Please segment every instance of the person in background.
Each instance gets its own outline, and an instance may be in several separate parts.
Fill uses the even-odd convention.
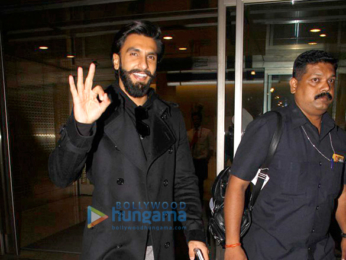
[[[199,182],[199,189],[201,202],[203,203],[204,185],[204,180],[208,178],[208,164],[210,159],[213,154],[213,136],[211,130],[208,129],[201,126],[202,122],[202,115],[198,112],[194,112],[192,115],[192,122],[194,127],[187,132],[189,142],[196,174],[198,178]]]

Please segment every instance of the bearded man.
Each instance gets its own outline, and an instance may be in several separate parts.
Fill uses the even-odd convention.
[[[188,244],[190,258],[195,258],[194,248],[200,248],[206,260],[208,259],[198,190],[198,181],[195,175],[183,118],[177,105],[161,100],[150,86],[155,74],[158,62],[163,56],[163,47],[160,28],[149,22],[136,21],[125,26],[116,34],[112,49],[112,59],[117,82],[105,90],[100,86],[93,87],[93,80],[96,66],[92,63],[84,83],[83,78],[83,68],[78,68],[76,88],[73,77],[69,77],[70,88],[73,99],[73,113],[64,127],[57,147],[50,156],[49,165],[50,178],[58,186],[65,187],[78,179],[85,164],[87,164],[87,175],[95,187],[93,194],[92,207],[109,217],[92,228],[86,225],[84,233],[82,260],[111,259],[141,260],[146,259],[174,259],[173,221],[178,219],[182,222]]]

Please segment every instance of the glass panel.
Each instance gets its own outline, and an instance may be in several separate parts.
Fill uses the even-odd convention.
[[[345,42],[345,18],[344,13],[346,9],[346,3],[343,1],[310,1],[308,2],[297,2],[293,5],[289,2],[273,4],[249,4],[245,6],[245,24],[244,43],[245,65],[245,69],[261,69],[265,71],[264,82],[263,112],[279,106],[288,104],[292,99],[288,89],[288,82],[292,72],[293,62],[298,55],[306,50],[315,49],[322,49],[332,53],[335,57],[340,59],[339,66],[339,71],[343,70],[343,61],[344,57],[342,49]],[[340,95],[336,100],[334,107],[330,108],[332,115],[336,118],[338,125],[345,126],[345,109],[340,102]],[[344,85],[340,84],[343,79],[341,75],[337,88],[337,92],[342,96]],[[246,89],[244,92],[243,102],[246,101]],[[256,105],[259,111],[260,105]],[[246,85],[244,81],[244,89]]]
[[[233,121],[234,113],[234,99],[235,91],[234,87],[235,75],[235,40],[236,28],[235,24],[236,18],[236,7],[234,6],[232,7],[227,7],[226,12],[226,78],[225,101],[225,167],[231,164],[233,160],[234,148],[233,149],[234,135],[234,125]]]

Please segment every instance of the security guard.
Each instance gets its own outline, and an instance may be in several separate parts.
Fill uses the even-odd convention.
[[[225,202],[226,240],[225,260],[248,259],[252,260],[285,259],[305,259],[324,260],[335,259],[334,252],[334,242],[328,232],[332,213],[337,199],[336,218],[344,236],[346,231],[346,184],[345,167],[346,145],[346,133],[336,125],[331,117],[326,112],[333,99],[337,65],[337,60],[324,51],[311,50],[301,54],[294,63],[293,76],[290,82],[290,89],[295,101],[287,107],[278,110],[284,118],[283,133],[279,144],[269,169],[269,180],[260,194],[253,211],[253,222],[249,231],[240,242],[240,222],[244,206],[244,193],[248,185],[265,159],[271,139],[276,127],[276,115],[270,112],[255,120],[248,126],[236,154],[232,167],[232,173],[227,190]],[[342,253],[342,259],[346,259],[346,237],[341,241]]]

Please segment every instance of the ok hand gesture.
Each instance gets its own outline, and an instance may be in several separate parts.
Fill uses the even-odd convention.
[[[70,90],[72,95],[73,101],[73,109],[75,120],[81,123],[91,124],[97,120],[111,103],[110,99],[108,97],[107,93],[104,92],[102,87],[98,85],[92,88],[93,84],[93,80],[95,73],[95,64],[91,63],[88,74],[84,83],[83,80],[83,69],[80,67],[78,67],[77,76],[77,89],[72,75],[69,76],[69,80]]]

